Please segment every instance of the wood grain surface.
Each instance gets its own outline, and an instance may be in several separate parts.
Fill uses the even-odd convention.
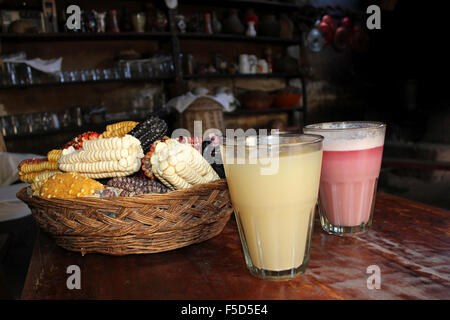
[[[253,299],[257,300],[344,299],[392,299],[396,300],[413,299],[450,299],[450,212],[401,198],[379,193],[377,197],[372,229],[365,234],[341,237],[326,234],[322,231],[316,215],[309,267],[304,274],[292,280],[278,282],[262,280],[252,277],[246,268],[235,221],[233,216],[220,235],[203,243],[164,253],[115,257],[96,254],[81,255],[58,247],[45,233],[39,231],[21,299],[139,299],[240,300]],[[65,284],[70,275],[65,272],[69,265],[78,265],[81,271],[81,289],[69,290]],[[371,289],[367,288],[367,266],[377,265],[381,272],[381,289]]]

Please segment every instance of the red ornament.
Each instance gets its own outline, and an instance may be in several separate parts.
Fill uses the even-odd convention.
[[[317,27],[317,28],[322,34],[325,40],[324,46],[325,46],[330,43],[333,39],[333,31],[329,24],[323,21],[322,22],[321,21]]]
[[[254,22],[255,26],[257,25],[259,21],[257,16],[255,14],[253,9],[248,9],[245,16],[243,21],[244,25],[248,25],[246,24],[250,21]]]
[[[341,21],[341,26],[342,26],[349,29],[350,31],[352,27],[352,23],[350,18],[348,17],[344,17]]]
[[[343,26],[339,26],[336,30],[333,41],[333,43],[336,49],[341,50],[345,49],[348,45],[350,40],[350,29],[347,29],[349,28]]]
[[[329,15],[324,15],[322,18],[322,22],[323,22],[327,23],[331,28],[333,32],[336,28],[336,24],[333,18]]]
[[[350,45],[353,50],[358,53],[363,53],[367,52],[368,48],[369,37],[368,36],[364,29],[359,26],[353,26],[351,33],[350,40]]]

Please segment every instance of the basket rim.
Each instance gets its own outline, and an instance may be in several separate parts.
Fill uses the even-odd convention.
[[[131,196],[113,197],[104,198],[92,197],[66,198],[44,198],[39,196],[29,195],[27,194],[27,190],[31,186],[24,187],[16,193],[16,197],[25,203],[37,201],[43,204],[54,205],[68,204],[75,205],[84,205],[92,203],[101,204],[113,204],[118,202],[116,201],[125,202],[131,202],[136,203],[136,205],[142,204],[149,200],[159,200],[173,198],[185,198],[188,196],[196,196],[210,193],[212,189],[218,189],[223,190],[227,189],[227,184],[226,179],[220,179],[212,182],[195,185],[189,188],[170,191],[166,193],[157,193],[143,194]]]

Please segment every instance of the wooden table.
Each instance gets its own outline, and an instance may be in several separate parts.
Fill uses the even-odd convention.
[[[49,237],[41,231],[38,235],[21,299],[178,299],[201,300],[290,299],[450,299],[450,212],[386,194],[378,194],[376,204],[372,229],[366,234],[342,237],[328,235],[323,232],[317,218],[314,231],[309,266],[305,274],[293,280],[277,282],[260,280],[251,276],[246,268],[235,221],[233,216],[220,235],[203,243],[169,252],[147,255],[135,255],[118,257],[92,254],[86,256],[57,247]],[[81,289],[69,290],[65,284],[69,276],[66,272],[69,265],[79,265],[81,273]],[[367,268],[373,265],[379,266],[381,275],[381,289],[368,289],[367,280],[372,274],[367,273]]]

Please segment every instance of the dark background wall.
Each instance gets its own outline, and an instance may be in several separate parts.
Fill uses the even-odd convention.
[[[312,84],[316,81],[321,83],[317,95],[312,88],[311,97],[312,116],[314,120],[329,118],[333,120],[356,118],[378,119],[387,122],[391,130],[387,130],[391,139],[398,141],[423,141],[441,143],[450,143],[450,117],[449,98],[446,92],[448,84],[448,50],[446,45],[447,33],[445,10],[434,3],[401,0],[397,1],[310,1],[315,5],[346,5],[363,13],[369,4],[379,4],[381,9],[381,30],[369,30],[369,51],[362,55],[353,53],[349,50],[338,52],[331,47],[327,47],[321,52],[316,54],[306,51],[305,56],[314,76]],[[389,3],[396,3],[392,10],[386,10]],[[334,99],[322,98],[326,94]]]

